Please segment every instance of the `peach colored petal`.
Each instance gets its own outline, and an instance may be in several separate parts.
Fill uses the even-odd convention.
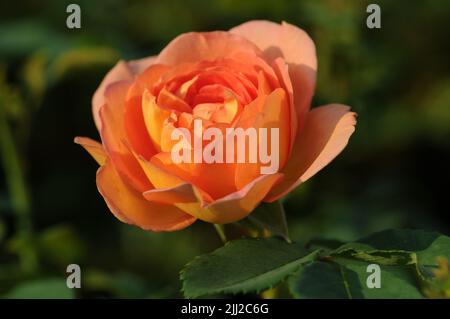
[[[346,146],[350,137],[355,130],[356,120],[356,114],[348,111],[351,109],[347,106],[339,104],[331,104],[315,108],[309,112],[303,129],[297,137],[292,154],[285,167],[281,172],[285,175],[284,179],[269,193],[265,201],[271,202],[283,196],[315,174],[332,161]]]
[[[140,74],[150,66],[156,62],[157,56],[151,56],[145,58],[127,61],[128,66],[133,74],[136,75]]]
[[[220,108],[221,104],[219,103],[199,103],[193,108],[192,113],[192,114],[194,118],[198,118],[210,121],[214,113]]]
[[[255,121],[258,114],[261,113],[266,103],[266,102],[268,95],[265,95],[261,94],[253,101],[249,104],[245,106],[239,117],[236,121],[236,125],[234,126],[239,127],[245,129],[251,127],[253,127]]]
[[[235,165],[224,163],[180,163],[178,164],[173,162],[170,151],[155,155],[151,160],[153,164],[178,177],[182,180],[196,186],[196,187],[205,191],[214,199],[223,197],[227,194],[234,192],[236,188],[234,180],[235,171]]]
[[[146,69],[136,77],[131,88],[130,89],[127,95],[126,100],[128,100],[134,97],[141,97],[144,91],[149,90],[153,87],[157,85],[157,84],[161,79],[171,68],[171,67],[165,65],[159,64],[153,64]]]
[[[217,100],[196,101],[197,94],[201,95],[206,90],[213,87],[213,91],[208,94],[215,98],[223,96],[224,95],[219,93],[225,91],[232,93],[242,104],[247,104],[251,102],[252,98],[244,85],[238,80],[236,76],[229,71],[211,70],[213,71],[205,71],[200,74],[195,82],[190,86],[186,96],[187,100],[193,101],[193,104],[204,102],[217,102]],[[216,92],[218,88],[220,91]]]
[[[181,112],[191,112],[191,108],[190,107],[185,101],[168,91],[167,89],[163,88],[159,93],[157,101],[158,105],[160,105],[163,107]]]
[[[124,127],[123,118],[123,110],[125,101],[125,97],[130,84],[126,81],[119,81],[108,86],[105,92],[105,103],[100,110],[100,117],[102,122],[101,137],[106,151],[121,175],[132,187],[141,192],[152,188],[150,183],[146,177],[126,143],[127,140]]]
[[[75,137],[74,141],[75,143],[80,145],[94,158],[99,165],[103,165],[107,159],[107,155],[102,145],[98,142],[92,139],[85,137]]]
[[[144,116],[142,108],[142,96],[134,96],[126,102],[124,118],[124,124],[127,140],[130,144],[130,148],[134,150],[139,154],[143,156],[147,159],[150,159],[153,155],[157,153],[157,149],[155,148],[151,139],[148,133],[147,128],[145,124]]]
[[[101,127],[101,123],[99,115],[99,111],[101,107],[104,103],[104,93],[107,86],[115,82],[119,81],[128,80],[132,80],[136,74],[140,73],[149,66],[154,63],[156,57],[149,57],[143,59],[128,61],[120,61],[108,72],[95,92],[92,99],[92,108],[94,120],[98,130],[100,133]]]
[[[175,203],[174,199],[179,195],[170,195],[173,194],[178,194],[181,190],[185,194],[183,195],[187,202],[213,202],[212,198],[204,191],[190,184],[191,191],[188,192],[192,196],[187,200],[185,191],[187,186],[182,186],[188,184],[183,179],[175,175],[171,172],[166,171],[164,168],[146,160],[141,157],[138,157],[139,162],[144,171],[154,186],[156,190],[151,190],[144,193],[144,196],[149,199],[161,198],[162,197],[167,201],[171,198],[173,203]]]
[[[160,107],[156,102],[155,98],[149,91],[145,91],[142,97],[142,111],[146,128],[155,148],[159,151],[161,151],[161,137],[164,126],[167,119],[169,119],[171,112],[170,110]]]
[[[266,77],[262,71],[261,70],[258,74],[258,95],[267,95],[271,93],[272,89]]]
[[[278,128],[279,136],[279,170],[283,167],[286,162],[289,150],[290,129],[289,120],[289,105],[284,89],[278,88],[269,95],[265,100],[260,112],[255,112],[251,106],[244,109],[242,119],[239,119],[236,126],[245,129],[249,127],[253,127],[257,129],[264,128],[268,129],[268,137],[270,137],[270,128]],[[258,158],[258,163],[240,163],[236,164],[235,182],[238,189],[240,189],[262,174],[259,169],[270,164],[261,164]],[[270,148],[270,138],[267,145]],[[246,115],[245,112],[250,112],[250,115]],[[247,140],[247,149],[249,144]],[[258,149],[261,145],[259,142]],[[246,121],[250,118],[250,122]],[[255,99],[256,105],[258,103]]]
[[[294,102],[294,97],[292,84],[289,75],[288,65],[284,61],[282,58],[277,58],[273,63],[273,68],[277,75],[283,87],[287,93],[289,97],[289,122],[290,128],[289,145],[290,143],[288,157],[291,154],[297,132],[298,126],[298,118]]]
[[[206,60],[212,61],[220,58],[229,57],[236,53],[242,51],[253,52],[260,52],[257,47],[245,38],[222,31],[216,31],[214,32],[206,32],[202,33],[192,32],[183,34],[177,37],[173,40],[162,50],[157,59],[157,63],[172,65],[176,65],[182,63],[188,63]]]
[[[163,65],[155,64],[148,68],[135,79],[127,94],[124,115],[124,123],[126,135],[130,145],[130,147],[140,155],[144,156],[146,159],[150,159],[156,152],[154,147],[148,134],[143,115],[142,108],[142,95],[145,90],[150,90],[158,82],[161,77],[169,68]]]
[[[231,124],[236,118],[242,109],[240,105],[234,97],[230,97],[226,99],[224,103],[219,106],[214,112],[211,117],[211,120],[216,123],[229,124]]]
[[[274,174],[270,175],[262,175],[241,189],[211,203],[206,205],[200,205],[197,203],[178,203],[176,206],[199,219],[212,223],[217,223],[222,224],[235,222],[245,217],[253,211],[270,190],[279,180],[282,176],[282,174]]]
[[[277,58],[282,56],[289,66],[289,73],[292,83],[294,91],[294,100],[300,128],[303,124],[314,92],[316,78],[317,62],[315,46],[313,42],[306,32],[295,26],[285,22],[279,24],[268,21],[257,20],[247,22],[231,29],[230,32],[247,38],[258,46],[270,64]]]
[[[196,220],[192,216],[171,205],[166,205],[150,202],[144,199],[142,195],[131,188],[123,181],[111,163],[107,161],[105,165],[100,168],[97,173],[97,184],[99,191],[113,214],[121,221],[138,226],[144,230],[161,231],[173,231],[182,229],[192,224]]]
[[[142,168],[154,187],[157,188],[170,188],[178,186],[186,182],[181,178],[157,165],[150,161],[148,161],[143,158],[138,156],[137,158]]]
[[[184,183],[177,186],[168,188],[160,188],[147,191],[143,193],[144,197],[148,200],[154,202],[165,204],[186,203],[198,202],[198,200],[191,184],[187,183]]]
[[[171,152],[175,146],[178,142],[178,140],[176,140],[172,139],[172,135],[174,130],[176,129],[173,123],[173,119],[169,119],[167,123],[163,126],[161,134],[161,143],[160,147],[162,152]],[[177,116],[172,114],[171,116]]]
[[[179,117],[178,118],[178,126],[181,127],[188,128],[188,129],[193,127],[193,123],[194,119],[193,115],[190,113],[181,113]]]

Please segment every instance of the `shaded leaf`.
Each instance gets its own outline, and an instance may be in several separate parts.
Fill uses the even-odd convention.
[[[319,269],[312,270],[313,264],[301,268],[290,280],[290,288],[293,295],[299,298],[311,298],[315,296],[333,296],[337,298],[423,298],[421,290],[424,286],[428,287],[430,273],[425,266],[436,265],[435,257],[440,256],[448,256],[450,252],[450,238],[435,232],[430,232],[419,230],[386,230],[369,236],[352,243],[345,244],[328,253],[329,266],[319,265]],[[380,266],[381,288],[369,288],[366,281],[370,274],[367,269],[368,264],[376,264]],[[346,296],[342,292],[342,287],[346,288]],[[322,270],[323,276],[316,274]],[[335,278],[327,281],[323,278]]]
[[[340,299],[383,298],[392,298],[396,299],[403,298],[422,298],[414,273],[402,266],[383,266],[381,269],[381,288],[368,288],[366,281],[368,277],[371,273],[367,272],[368,262],[343,258],[339,258],[333,262],[317,262],[311,263],[303,267],[293,276],[289,280],[289,288],[294,297],[299,298],[317,298]]]
[[[322,249],[327,251],[332,250],[334,250],[345,244],[344,242],[337,240],[332,239],[328,239],[314,238],[307,243],[306,247],[310,250],[318,249]]]
[[[295,298],[310,299],[320,298],[325,299],[343,299],[356,297],[361,299],[361,289],[359,281],[356,274],[338,264],[334,263],[320,261],[316,261],[305,265],[293,276],[289,280],[289,287],[291,292]]]
[[[424,265],[437,265],[436,260],[436,256],[443,256],[450,259],[450,237],[434,232],[430,232],[422,230],[415,230],[405,229],[403,230],[388,230],[382,231],[361,239],[354,243],[347,244],[337,249],[335,253],[348,249],[352,249],[360,251],[382,250],[393,251],[404,251],[416,253],[419,264]]]

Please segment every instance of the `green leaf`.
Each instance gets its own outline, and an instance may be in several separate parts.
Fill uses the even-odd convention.
[[[415,253],[401,250],[374,250],[370,247],[362,246],[357,243],[353,244],[347,244],[337,249],[330,254],[333,256],[337,256],[357,259],[371,263],[376,263],[382,265],[412,265],[417,263],[417,256]]]
[[[210,254],[197,257],[183,269],[180,276],[183,283],[183,293],[188,298],[194,298],[206,295],[226,293],[234,294],[239,293],[258,292],[273,287],[298,269],[303,263],[314,260],[318,255],[319,250],[308,254],[299,244],[290,244],[281,239],[273,237],[271,238],[243,239],[230,242]]]
[[[450,238],[435,232],[428,232],[420,230],[386,230],[361,239],[356,242],[345,244],[328,253],[326,265],[317,262],[303,267],[290,279],[289,284],[292,293],[295,297],[302,298],[328,297],[333,298],[423,298],[421,288],[426,285],[429,279],[425,266],[436,266],[436,257],[441,256],[450,257]],[[366,281],[371,273],[367,273],[367,266],[372,263],[379,264],[381,271],[381,288],[368,288]]]
[[[71,299],[75,297],[73,289],[69,289],[66,285],[66,281],[62,278],[51,278],[49,279],[43,279],[32,281],[27,282],[20,284],[11,290],[5,297],[12,299]]]
[[[367,272],[367,267],[368,263],[363,261],[340,258],[332,262],[313,262],[303,267],[293,276],[289,280],[289,288],[294,297],[299,298],[325,298],[332,299],[337,298],[341,299],[382,298],[422,298],[414,274],[403,266],[383,266],[381,269],[381,287],[369,289],[366,283],[367,277],[371,274]]]
[[[351,272],[338,264],[329,262],[316,261],[305,265],[293,276],[289,278],[289,287],[291,292],[295,298],[310,299],[314,299],[318,298],[325,299],[341,299],[357,297],[361,297],[361,289],[357,275],[353,272]]]
[[[388,230],[379,232],[359,240],[356,242],[343,245],[332,252],[332,256],[348,257],[376,263],[383,265],[414,265],[417,276],[420,282],[425,280],[424,271],[426,267],[437,267],[436,259],[439,255],[450,259],[450,237],[445,236],[435,232],[429,232],[421,230],[407,230]]]
[[[264,235],[275,236],[280,236],[289,242],[290,241],[289,237],[287,224],[284,209],[280,201],[276,201],[272,203],[262,203],[247,217],[248,221],[255,225],[260,231],[269,233]]]
[[[434,232],[430,232],[422,230],[417,230],[406,229],[402,230],[388,230],[376,233],[360,240],[358,242],[378,250],[403,250],[417,253],[418,262],[422,265],[433,265],[437,266],[436,257],[439,256],[444,256],[448,259],[450,259],[450,237]]]
[[[306,248],[310,250],[319,249],[321,249],[328,252],[329,251],[333,251],[346,243],[343,242],[338,240],[328,239],[314,238],[307,243]]]

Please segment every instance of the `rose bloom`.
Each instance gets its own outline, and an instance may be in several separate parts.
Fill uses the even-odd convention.
[[[187,227],[198,219],[208,222],[224,224],[237,221],[247,216],[262,202],[272,202],[285,195],[322,169],[342,151],[355,129],[356,116],[346,105],[330,104],[309,110],[315,87],[317,62],[314,43],[304,31],[288,23],[279,24],[267,21],[250,21],[227,31],[182,34],[169,43],[158,55],[139,60],[118,62],[106,76],[93,96],[92,104],[93,116],[101,138],[101,143],[85,137],[76,137],[75,142],[83,146],[100,165],[96,178],[97,187],[112,213],[121,221],[154,231],[173,231]],[[191,130],[194,119],[201,119],[204,127],[217,127],[222,130],[227,127],[279,128],[279,171],[264,175],[260,173],[261,163],[174,163],[171,157],[171,150],[175,142],[171,138],[171,132],[177,127]]]

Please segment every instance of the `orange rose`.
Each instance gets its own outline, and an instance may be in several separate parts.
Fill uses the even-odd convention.
[[[266,21],[251,21],[225,32],[188,33],[178,36],[157,56],[128,62],[120,61],[106,76],[93,96],[93,116],[101,137],[102,144],[85,137],[76,137],[75,142],[83,146],[101,166],[98,171],[96,181],[99,190],[113,214],[120,220],[153,231],[173,231],[187,227],[197,219],[213,223],[230,223],[246,217],[262,201],[271,202],[283,196],[318,172],[343,150],[355,128],[355,113],[349,111],[349,107],[337,103],[309,109],[315,86],[317,64],[314,43],[304,31],[287,23],[278,24]],[[261,159],[254,163],[248,162],[184,163],[174,162],[170,154],[175,142],[171,136],[175,129],[183,128],[192,132],[195,119],[200,119],[203,127],[216,127],[222,130],[229,127],[277,128],[279,133],[279,169],[271,174],[261,174]]]

